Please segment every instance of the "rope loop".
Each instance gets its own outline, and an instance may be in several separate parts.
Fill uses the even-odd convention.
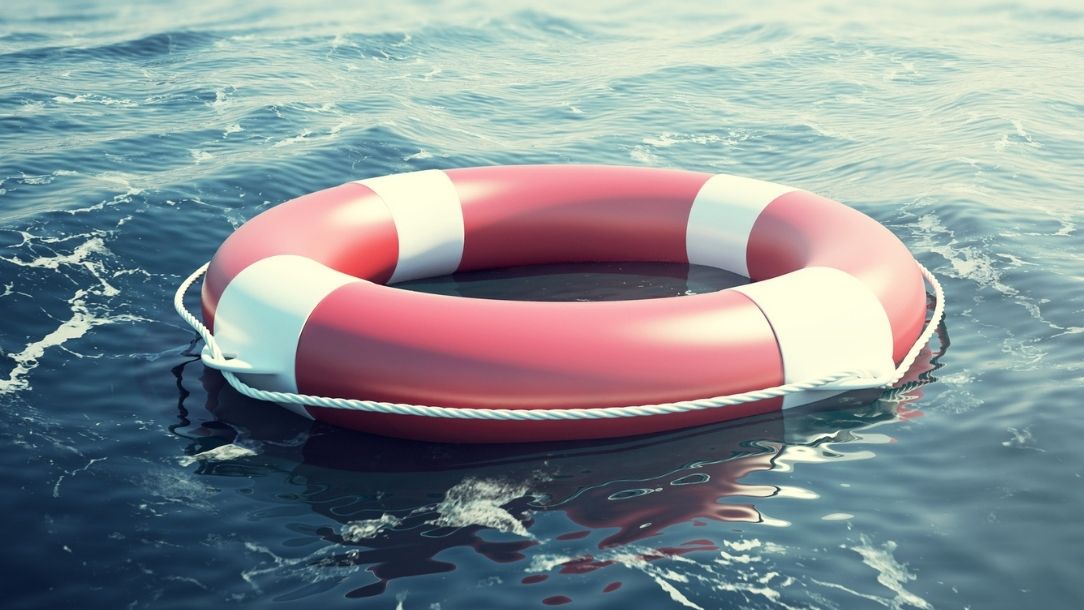
[[[254,389],[236,376],[235,372],[257,372],[240,360],[226,358],[213,335],[200,320],[184,306],[184,298],[191,286],[207,271],[209,263],[205,263],[182,282],[174,296],[174,307],[181,318],[198,333],[206,344],[201,357],[206,364],[220,370],[230,386],[243,395],[258,400],[285,404],[389,414],[459,419],[522,421],[604,419],[665,415],[732,406],[816,389],[844,391],[865,388],[889,388],[895,385],[909,370],[938,327],[944,315],[944,295],[942,285],[929,270],[916,262],[924,278],[933,290],[934,302],[933,312],[923,331],[889,379],[870,379],[862,371],[843,371],[809,380],[729,395],[667,403],[612,407],[557,409],[490,409],[431,406],[318,396]]]

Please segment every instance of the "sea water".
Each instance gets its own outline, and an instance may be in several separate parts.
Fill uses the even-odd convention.
[[[306,2],[8,2],[0,10],[0,496],[6,545],[0,556],[3,607],[171,608],[214,607],[467,609],[562,605],[597,608],[1079,608],[1084,601],[1084,480],[1082,390],[1084,379],[1084,13],[1077,3],[924,2],[888,7],[820,2],[355,2],[317,8]],[[242,222],[282,201],[345,181],[411,170],[516,163],[604,163],[731,173],[793,185],[845,202],[887,225],[943,282],[949,302],[945,322],[904,385],[883,395],[816,410],[636,439],[524,447],[474,447],[411,443],[315,426],[278,408],[243,399],[199,363],[196,337],[171,310],[172,291]],[[720,287],[674,267],[613,265],[455,278],[414,287],[484,297],[567,300],[673,296]]]

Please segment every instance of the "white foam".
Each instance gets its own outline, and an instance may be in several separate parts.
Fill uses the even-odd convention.
[[[133,195],[142,192],[142,189],[132,185],[131,180],[135,177],[131,174],[120,172],[103,172],[103,173],[92,175],[93,179],[122,187],[128,195]],[[58,175],[74,175],[78,172],[72,172],[66,173],[62,170],[55,173]]]
[[[117,322],[130,321],[143,321],[137,316],[122,315],[107,317],[100,317],[90,312],[85,299],[87,292],[80,289],[70,301],[72,316],[39,340],[29,343],[21,352],[7,355],[15,364],[6,379],[0,379],[0,395],[10,394],[31,388],[26,375],[37,366],[39,360],[48,348],[60,346],[70,341],[81,338],[94,327]]]
[[[206,591],[210,590],[208,586],[196,579],[191,577],[187,577],[172,575],[168,575],[163,578],[167,581],[170,581],[191,584]]]
[[[267,547],[251,542],[245,542],[244,546],[247,551],[267,556],[270,562],[248,568],[240,573],[241,578],[257,592],[263,592],[257,579],[266,578],[273,586],[280,587],[287,581],[292,581],[300,587],[307,587],[317,583],[328,582],[340,582],[345,578],[363,570],[364,566],[348,562],[328,561],[328,559],[337,559],[343,548],[338,546],[322,546],[309,555],[286,557],[278,555]]]
[[[758,548],[762,546],[761,540],[755,539],[748,539],[750,540],[729,541],[731,540],[724,541],[724,545],[737,552],[742,552]]]
[[[814,583],[825,587],[842,591],[859,598],[869,600],[877,603],[883,606],[888,606],[889,604],[884,598],[874,595],[862,593],[855,590],[839,584],[820,580],[815,578],[811,578],[810,581]]]
[[[80,468],[68,471],[66,469],[63,474],[59,476],[53,487],[52,497],[56,498],[60,497],[60,486],[64,479],[68,477],[73,477],[80,472],[85,472],[96,463],[104,461],[108,459],[107,457],[103,457],[99,458],[91,458],[87,464]]]
[[[159,499],[164,503],[177,504],[203,509],[210,509],[210,505],[205,501],[215,493],[213,489],[194,478],[184,471],[163,468],[150,471],[142,479],[142,486],[151,495]]]
[[[278,148],[305,141],[312,132],[308,129],[303,129],[301,133],[293,137],[284,139],[277,142],[273,145],[273,148]]]
[[[378,519],[362,520],[349,522],[341,528],[340,533],[343,539],[349,542],[357,543],[374,537],[380,532],[387,528],[396,526],[401,523],[401,519],[391,514],[383,514]]]
[[[442,527],[462,527],[478,525],[529,538],[534,538],[518,519],[501,506],[527,495],[529,490],[526,485],[493,480],[468,478],[446,491],[445,498],[435,507],[440,516],[427,522]]]
[[[56,270],[63,266],[76,266],[81,267],[91,273],[100,284],[100,290],[89,290],[85,292],[109,297],[116,296],[120,292],[105,279],[106,270],[103,263],[92,259],[92,255],[106,256],[110,254],[99,233],[72,236],[64,238],[41,239],[24,232],[22,245],[35,238],[42,243],[60,243],[76,238],[88,238],[85,242],[79,245],[69,254],[58,254],[54,256],[42,256],[28,261],[10,257],[0,257],[0,260],[22,267],[39,268]]]
[[[59,104],[69,105],[87,103],[95,103],[108,106],[133,107],[139,106],[138,104],[129,99],[119,99],[106,96],[91,94],[79,95],[72,97],[63,95],[53,96],[53,101]]]
[[[1019,429],[1010,426],[1007,429],[1011,436],[1009,440],[1002,442],[1002,446],[1013,448],[1029,449],[1039,452],[1046,452],[1043,448],[1036,446],[1034,442],[1034,438],[1029,425]]]
[[[732,554],[725,550],[720,550],[718,558],[716,562],[722,565],[747,564],[759,563],[762,559],[757,556],[745,553]]]
[[[338,135],[342,130],[355,124],[355,120],[348,118],[341,121],[331,128],[328,134],[330,137],[334,137]]]
[[[629,153],[632,159],[640,164],[652,166],[661,164],[661,161],[658,157],[643,146],[634,146]]]
[[[217,89],[215,92],[215,100],[206,104],[211,108],[217,112],[223,112],[232,102],[228,97],[224,89]]]
[[[689,599],[675,584],[689,584],[689,576],[664,566],[648,561],[648,557],[659,559],[658,550],[627,546],[617,550],[607,550],[591,557],[594,561],[615,563],[624,567],[638,571],[646,575],[675,602],[685,607],[702,610],[703,608]],[[589,558],[550,554],[534,556],[527,572],[545,572],[566,564],[584,560]],[[666,558],[672,563],[693,564],[692,560],[675,555]]]
[[[1025,130],[1021,121],[1017,119],[1008,118],[1014,130],[1016,136],[1022,139],[1027,146],[1034,148],[1042,148],[1042,144],[1038,142]],[[995,145],[996,152],[1003,152],[1008,144],[1011,142],[1010,138],[1012,134],[1003,134],[1001,138]]]
[[[95,236],[76,247],[70,254],[60,254],[50,257],[39,257],[29,261],[8,257],[0,257],[0,259],[18,266],[51,269],[57,269],[62,265],[82,265],[87,262],[88,257],[93,254],[108,254],[103,241],[100,237]],[[25,244],[35,236],[22,232],[23,241],[20,245]],[[48,243],[57,243],[59,240],[39,240]]]
[[[112,198],[86,207],[63,211],[72,215],[100,210],[108,206],[130,202],[132,196],[142,193],[143,189],[132,184],[133,175],[121,172],[102,172],[104,173],[89,176],[90,179],[116,186],[124,190]],[[72,172],[59,169],[54,175],[78,175],[78,172]]]
[[[198,462],[222,462],[257,455],[256,450],[231,443],[219,446],[212,449],[189,456],[183,456],[178,460],[182,466],[188,466]]]
[[[679,590],[669,581],[657,574],[649,574],[654,582],[665,592],[669,595],[672,600],[683,606],[697,610],[704,610],[702,607],[692,602]]]
[[[916,580],[916,576],[894,558],[893,553],[897,546],[894,541],[888,541],[879,548],[873,546],[866,537],[862,536],[860,545],[850,548],[862,557],[862,562],[877,572],[877,581],[896,595],[889,603],[891,608],[898,609],[906,605],[925,610],[933,609],[931,605],[924,599],[910,592],[904,587],[904,583]]]
[[[19,112],[32,115],[39,113],[45,109],[45,104],[41,101],[27,101],[20,107]]]
[[[1007,297],[1025,309],[1035,319],[1056,330],[1064,330],[1064,328],[1048,321],[1042,316],[1039,303],[1002,280],[1002,265],[978,247],[959,245],[954,232],[943,225],[938,217],[932,214],[928,214],[919,218],[916,227],[920,241],[914,249],[931,251],[941,256],[949,263],[951,268],[946,274],[955,278],[969,280],[981,287],[990,288]],[[1015,266],[1028,263],[1022,261],[1009,259],[1009,263]]]
[[[725,137],[718,134],[690,134],[670,132],[664,132],[657,136],[642,138],[642,143],[657,149],[670,147],[682,144],[691,144],[703,146],[721,145],[734,146],[749,139],[750,133],[739,130],[729,130]]]
[[[40,175],[30,175],[22,173],[19,179],[23,184],[30,185],[44,185],[53,182],[54,174]]]
[[[302,111],[308,113],[326,113],[331,111],[335,109],[335,102],[324,102],[320,107],[314,107],[308,106],[301,108]]]
[[[57,347],[82,337],[94,327],[114,323],[144,321],[140,316],[124,314],[111,314],[93,311],[88,301],[89,297],[115,297],[121,292],[106,279],[108,272],[100,259],[110,254],[99,232],[58,238],[39,238],[26,232],[21,232],[23,240],[17,247],[34,241],[51,244],[61,243],[80,238],[86,239],[69,253],[38,257],[28,260],[11,257],[0,257],[0,261],[26,268],[58,270],[62,267],[79,267],[90,273],[98,282],[98,286],[78,289],[68,301],[72,315],[38,340],[29,342],[21,352],[6,355],[15,363],[6,379],[0,378],[0,395],[15,393],[30,388],[26,375],[37,366],[39,360],[49,348]],[[5,295],[15,292],[15,286],[11,285],[4,290]]]

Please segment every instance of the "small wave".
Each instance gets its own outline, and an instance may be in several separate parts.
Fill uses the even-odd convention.
[[[84,49],[74,50],[96,58],[129,59],[141,59],[192,51],[205,48],[221,37],[211,32],[178,31],[152,34],[141,38]]]
[[[34,32],[5,32],[0,35],[0,43],[39,43],[49,41],[52,37],[46,34]]]
[[[535,10],[525,10],[515,13],[507,23],[519,31],[526,29],[534,35],[540,35],[547,40],[561,39],[584,40],[599,40],[599,35],[604,37],[604,33],[594,28],[590,28],[582,21],[575,21]]]
[[[744,23],[707,36],[691,39],[686,44],[691,47],[700,48],[710,46],[757,43],[761,44],[783,40],[792,34],[789,28],[779,24]]]
[[[110,43],[104,45],[83,47],[61,46],[49,46],[18,50],[0,55],[0,60],[9,65],[51,65],[67,60],[142,60],[174,54],[193,51],[209,46],[220,36],[210,32],[179,31],[153,34],[141,38]]]

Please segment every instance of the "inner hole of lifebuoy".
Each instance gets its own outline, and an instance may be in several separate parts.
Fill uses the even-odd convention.
[[[444,295],[486,299],[557,302],[568,301],[615,301],[673,297],[714,292],[749,283],[749,278],[713,267],[675,263],[639,262],[596,262],[543,264],[464,272],[432,278],[413,280],[395,284],[396,288]]]

